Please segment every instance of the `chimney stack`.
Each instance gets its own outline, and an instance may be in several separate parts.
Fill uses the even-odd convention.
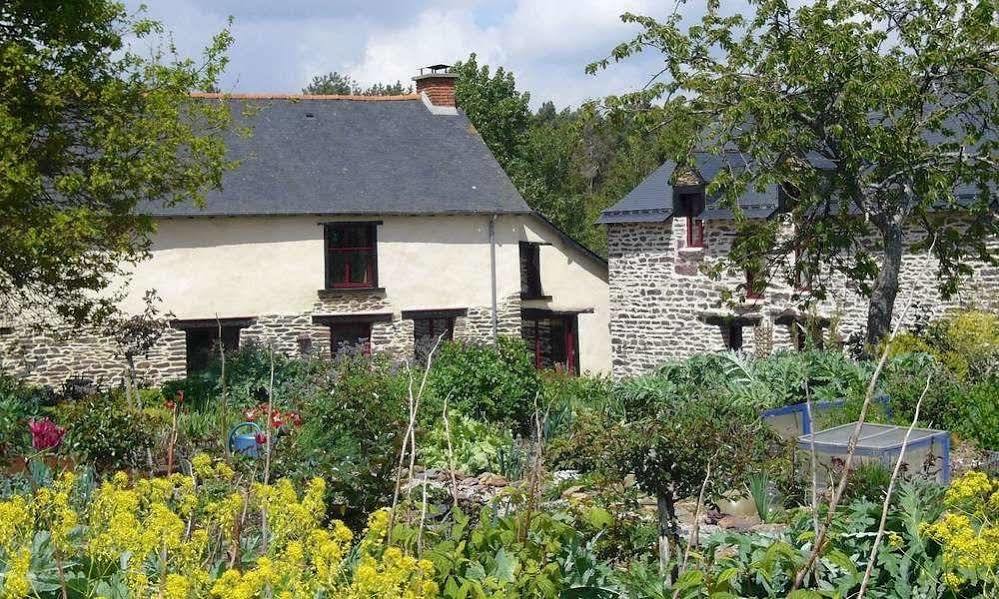
[[[450,72],[450,65],[439,64],[426,67],[420,69],[420,74],[412,78],[416,83],[416,90],[417,94],[425,93],[430,103],[436,107],[443,107],[456,108],[455,91],[455,82],[458,75]]]

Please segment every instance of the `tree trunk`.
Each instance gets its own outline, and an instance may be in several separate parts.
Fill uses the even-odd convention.
[[[677,537],[675,508],[671,492],[659,491],[657,495],[659,559],[661,574],[665,577],[667,584],[672,584],[672,568],[670,564],[673,544]]]
[[[900,270],[903,250],[902,237],[902,227],[894,222],[890,222],[882,233],[883,247],[882,262],[870,296],[867,329],[867,344],[871,347],[875,346],[888,334],[892,324],[892,316],[899,287]]]

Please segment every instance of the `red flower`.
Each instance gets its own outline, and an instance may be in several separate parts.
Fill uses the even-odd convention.
[[[65,432],[64,428],[55,424],[48,417],[37,421],[33,420],[29,422],[29,427],[32,437],[32,444],[35,449],[42,450],[53,448],[59,445]]]
[[[251,422],[256,421],[258,414],[256,408],[251,408],[244,411],[244,416],[246,420]]]
[[[302,420],[301,415],[297,412],[289,412],[287,415],[295,427],[300,427],[302,424]]]
[[[183,404],[185,398],[184,391],[179,389],[176,393],[176,403],[179,404]]]
[[[270,414],[271,426],[273,428],[280,428],[284,423],[283,417],[280,411],[275,410]]]
[[[175,409],[176,405],[174,401],[170,400],[165,400],[164,404],[166,408],[172,411]]]
[[[258,445],[263,445],[267,443],[267,437],[264,433],[260,432],[259,432],[255,434],[255,440]]]

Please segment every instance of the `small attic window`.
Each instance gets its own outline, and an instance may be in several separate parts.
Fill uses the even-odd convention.
[[[704,248],[704,223],[699,217],[705,208],[705,198],[703,190],[679,192],[674,198],[674,210],[676,215],[686,219],[686,247],[693,248]]]

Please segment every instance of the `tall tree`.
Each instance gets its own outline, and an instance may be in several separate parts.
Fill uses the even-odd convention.
[[[302,90],[304,94],[317,95],[351,95],[374,96],[402,95],[412,92],[412,86],[405,86],[399,81],[392,83],[376,83],[367,87],[363,87],[349,75],[333,71],[322,75],[315,75],[311,82]]]
[[[9,1],[0,4],[0,312],[12,317],[38,307],[78,321],[104,316],[113,311],[115,296],[106,289],[126,274],[127,267],[147,255],[153,221],[135,210],[140,201],[171,203],[201,199],[204,189],[219,186],[227,164],[221,133],[230,123],[229,110],[220,103],[192,100],[189,92],[214,88],[226,61],[225,53],[232,40],[227,30],[217,35],[206,50],[202,64],[179,58],[156,43],[163,30],[158,23],[127,14],[123,6],[109,0],[80,0],[72,2]],[[127,46],[128,39],[154,44],[140,54]]]
[[[637,120],[629,118],[608,119],[588,106],[575,110],[557,110],[553,102],[544,101],[536,115],[530,112],[530,95],[517,89],[514,74],[500,67],[494,71],[479,62],[473,53],[468,59],[454,65],[452,71],[459,74],[455,98],[529,205],[578,241],[598,252],[604,251],[606,244],[603,230],[594,224],[599,212],[616,201],[641,180],[662,156],[657,147],[655,131],[640,128]],[[635,147],[643,147],[643,152],[634,152]]]
[[[689,161],[692,149],[737,151],[746,165],[725,170],[708,186],[736,209],[736,198],[748,189],[783,184],[792,196],[793,237],[779,240],[776,221],[761,226],[743,220],[737,258],[747,260],[763,255],[768,276],[787,269],[788,256],[801,251],[811,259],[796,262],[792,269],[843,273],[869,297],[867,340],[874,343],[883,337],[893,319],[906,234],[916,229],[924,233],[916,248],[930,249],[939,263],[939,287],[944,296],[954,293],[961,279],[970,273],[972,258],[995,264],[998,256],[988,241],[998,235],[996,191],[999,175],[996,128],[999,63],[999,32],[995,0],[819,0],[792,9],[787,0],[750,0],[756,16],[723,16],[720,0],[708,0],[705,17],[688,27],[677,13],[663,22],[629,13],[621,18],[644,28],[637,37],[616,47],[610,57],[589,66],[591,72],[645,50],[659,51],[664,64],[661,74],[642,91],[606,100],[610,108],[630,108],[635,101],[658,103],[640,115],[647,124],[673,130],[678,143],[671,150],[681,162]],[[826,291],[820,272],[809,272],[818,282],[812,286],[820,296]]]
[[[513,73],[499,67],[492,73],[488,65],[479,65],[476,54],[472,53],[466,61],[459,61],[453,65],[451,71],[458,74],[455,92],[456,101],[469,118],[501,165],[509,171],[512,163],[517,158],[531,119],[531,112],[529,107],[530,97],[529,93],[517,91]]]

